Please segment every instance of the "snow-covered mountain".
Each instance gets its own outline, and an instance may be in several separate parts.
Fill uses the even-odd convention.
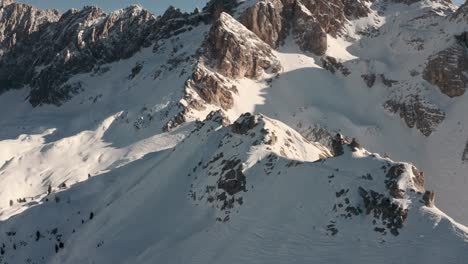
[[[256,0],[212,0],[202,9],[186,14],[172,7],[159,17],[136,5],[107,14],[95,6],[61,13],[7,1],[0,1],[0,184],[0,263],[270,263],[406,263],[420,261],[427,263],[464,263],[468,246],[468,201],[468,129],[466,89],[468,85],[468,3],[458,7],[445,0]]]

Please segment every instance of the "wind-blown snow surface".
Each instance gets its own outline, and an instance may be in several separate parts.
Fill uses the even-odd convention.
[[[327,152],[319,145],[308,142],[293,131],[284,130],[285,125],[265,117],[260,117],[258,125],[244,134],[237,134],[232,126],[223,128],[210,120],[198,125],[196,130],[174,149],[150,154],[139,160],[61,192],[54,192],[38,205],[2,223],[3,263],[23,263],[28,259],[33,263],[150,263],[154,262],[173,263],[306,263],[312,262],[335,263],[393,263],[397,262],[452,263],[463,263],[464,254],[468,248],[468,230],[435,208],[425,207],[418,199],[418,194],[409,192],[413,175],[409,171],[399,181],[406,182],[408,194],[394,202],[409,209],[407,221],[398,236],[374,231],[376,227],[384,227],[379,218],[373,225],[373,217],[364,213],[347,215],[343,206],[363,206],[357,187],[371,188],[375,191],[385,193],[385,168],[397,164],[362,149],[352,153],[346,146],[344,155],[336,158],[312,162]],[[210,203],[211,185],[216,179],[223,159],[229,160],[240,159],[246,179],[245,190],[235,194],[233,206],[223,210],[219,200]],[[260,141],[262,128],[277,135],[278,143],[271,145]],[[283,140],[290,143],[290,149],[298,154],[289,154],[293,159],[283,156],[274,146],[284,144]],[[225,216],[229,216],[229,220],[215,220]]]

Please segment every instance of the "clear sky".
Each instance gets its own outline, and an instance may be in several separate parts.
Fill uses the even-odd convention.
[[[16,0],[19,2],[29,3],[42,8],[53,8],[61,10],[59,11],[64,11],[70,8],[80,8],[85,5],[95,5],[100,7],[109,12],[118,9],[134,4],[139,4],[156,14],[160,14],[166,10],[169,5],[173,5],[187,11],[192,11],[196,7],[203,7],[207,0],[135,0],[72,0]],[[466,0],[453,0],[454,3],[460,4]]]
[[[107,12],[122,8],[134,4],[139,4],[156,14],[161,14],[166,10],[168,6],[172,5],[187,11],[192,11],[196,7],[202,8],[208,0],[132,0],[63,0],[17,0],[17,2],[27,3],[42,8],[53,8],[62,11],[72,8],[80,8],[85,5],[95,5],[102,8]]]

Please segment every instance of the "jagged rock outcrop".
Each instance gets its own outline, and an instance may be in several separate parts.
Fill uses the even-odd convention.
[[[8,0],[2,0],[0,3],[0,58],[4,52],[23,40],[30,36],[34,32],[39,31],[42,27],[47,26],[48,23],[55,22],[59,19],[60,15],[57,10],[42,10],[32,6],[18,3]]]
[[[210,0],[203,9],[203,12],[209,14],[209,17],[210,21],[216,21],[220,16],[223,12],[231,13],[240,3],[240,1],[236,0]]]
[[[255,4],[244,11],[239,20],[243,24],[260,38],[274,48],[278,47],[287,34],[287,22],[285,17],[287,12],[283,3],[286,1],[276,0],[269,0],[265,1],[259,1]]]
[[[325,27],[320,23],[326,23],[322,21],[317,21],[316,17],[301,3],[296,3],[294,10],[293,33],[296,43],[300,46],[302,50],[306,51],[311,52],[319,56],[324,55],[327,49],[327,33]],[[326,26],[330,28],[335,26],[328,25]]]
[[[456,97],[464,94],[468,86],[468,48],[467,44],[466,33],[464,33],[457,37],[457,43],[446,49],[436,54],[430,58],[424,71],[423,77],[430,83],[438,87],[440,91],[450,97]]]
[[[342,0],[342,1],[344,5],[344,12],[347,18],[350,19],[365,17],[369,14],[370,10],[367,6],[366,3],[372,2],[375,0]]]
[[[227,126],[231,124],[231,122],[224,112],[220,110],[216,111],[214,111],[210,113],[207,117],[205,121],[209,121],[214,122],[222,126]]]
[[[260,77],[263,72],[270,69],[275,73],[281,69],[278,61],[273,55],[270,47],[236,20],[226,13],[222,13],[217,22],[213,25],[205,42],[204,47],[204,55],[207,59],[207,63],[217,68],[220,73],[225,76],[231,78],[240,78],[245,77],[254,79]]]
[[[27,39],[15,46],[7,53],[0,65],[0,80],[12,84],[18,88],[27,83],[32,87],[30,101],[34,106],[45,103],[58,104],[62,101],[69,98],[73,93],[64,84],[71,75],[91,71],[96,65],[130,57],[142,47],[150,44],[147,39],[152,30],[152,26],[155,22],[155,17],[147,11],[138,6],[134,6],[106,15],[101,9],[89,6],[79,10],[70,10],[62,15],[59,20],[30,35]],[[36,67],[42,67],[41,71],[36,71]]]
[[[372,214],[374,218],[378,219],[382,219],[383,222],[386,223],[385,227],[389,229],[391,234],[395,236],[399,236],[399,229],[401,229],[408,215],[408,209],[405,209],[398,204],[391,201],[392,200],[385,195],[371,190],[366,190],[363,188],[359,188],[359,193],[363,200],[366,214],[368,215]]]
[[[186,89],[192,89],[198,92],[198,94],[206,103],[218,106],[225,110],[232,108],[234,104],[232,93],[237,93],[237,88],[229,83],[221,74],[212,71],[208,69],[202,65],[198,65],[194,71],[191,78],[186,83]],[[189,100],[192,102],[195,100]],[[202,105],[204,103],[199,103]]]
[[[364,206],[368,215],[371,214],[377,219],[382,220],[385,226],[383,229],[387,228],[395,236],[399,235],[399,232],[408,216],[408,208],[395,200],[406,198],[408,191],[415,193],[420,196],[421,200],[428,206],[434,206],[434,192],[425,192],[424,183],[424,174],[415,167],[409,164],[404,164],[402,163],[383,168],[386,173],[385,181],[384,182],[388,193],[380,193],[373,190],[367,190],[363,187],[359,187],[359,194],[362,198],[364,202]],[[402,178],[404,182],[402,185]]]
[[[458,20],[468,22],[468,1],[464,1],[466,2],[460,6],[457,10],[453,17]]]
[[[279,62],[273,54],[271,47],[246,28],[239,22],[228,14],[223,12],[219,16],[218,20],[214,22],[198,54],[200,56],[197,64],[194,68],[191,78],[186,81],[185,88],[185,95],[181,103],[181,109],[176,118],[179,120],[187,120],[186,116],[193,110],[198,111],[204,110],[206,104],[212,105],[220,108],[224,110],[230,110],[234,105],[234,100],[233,93],[237,93],[237,87],[233,84],[235,79],[246,78],[256,79],[261,77],[265,72],[276,73],[281,70],[281,66]],[[169,129],[175,127],[180,123],[172,119],[165,128]],[[183,119],[180,115],[184,115]]]
[[[430,207],[434,207],[435,205],[435,193],[432,191],[426,191],[424,194],[422,199],[423,199],[425,206]]]
[[[252,129],[257,126],[259,121],[258,120],[259,117],[251,114],[250,113],[246,113],[241,116],[238,120],[232,124],[232,132],[236,134],[245,134]]]
[[[29,100],[33,106],[44,104],[60,104],[81,90],[79,83],[66,83],[72,75],[89,72],[100,65],[112,62],[130,57],[142,48],[149,46],[157,40],[164,39],[181,33],[190,29],[187,25],[195,26],[206,21],[207,14],[191,14],[183,13],[178,9],[171,7],[161,16],[157,18],[148,11],[138,6],[133,6],[107,14],[97,7],[88,6],[80,10],[72,9],[60,16],[52,11],[35,12],[31,6],[12,4],[3,9],[7,10],[15,8],[19,18],[23,17],[34,25],[25,24],[27,32],[32,33],[23,38],[16,38],[16,42],[7,41],[13,44],[4,54],[3,58],[0,62],[0,92],[10,89],[29,85],[31,89]],[[31,12],[43,20],[25,18]],[[8,34],[17,35],[14,31]],[[38,21],[42,21],[42,27]]]
[[[3,7],[4,7],[13,3],[14,3],[14,0],[0,0],[0,8]]]
[[[334,36],[339,36],[347,20],[363,17],[368,15],[370,11],[366,4],[367,1],[349,0],[339,0],[327,1],[319,0],[315,1],[293,0],[264,0],[258,2],[250,7],[240,15],[240,20],[244,25],[272,47],[277,48],[286,37],[289,30],[292,29],[292,33],[296,42],[302,50],[310,52],[320,56],[324,54],[327,48],[327,34]]]
[[[342,73],[342,74],[346,76],[350,74],[351,73],[350,70],[335,58],[330,56],[324,56],[321,60],[322,67],[332,73],[336,73],[338,71]]]
[[[425,101],[416,95],[417,96],[411,96],[403,100],[392,99],[385,102],[384,107],[389,111],[393,113],[399,113],[400,116],[406,123],[410,128],[417,128],[422,134],[429,137],[436,128],[445,118],[445,113],[439,109],[435,106]]]

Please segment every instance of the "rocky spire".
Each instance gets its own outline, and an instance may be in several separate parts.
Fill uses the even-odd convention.
[[[11,4],[15,1],[11,0],[0,0],[0,7],[3,7]]]

